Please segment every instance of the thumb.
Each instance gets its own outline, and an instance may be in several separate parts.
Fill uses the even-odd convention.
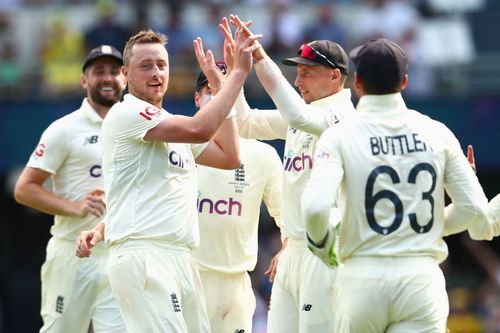
[[[98,237],[97,233],[94,233],[92,239],[90,240],[90,244],[91,246],[95,246],[96,245],[98,241]]]

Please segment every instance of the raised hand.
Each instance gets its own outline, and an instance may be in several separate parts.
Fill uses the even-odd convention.
[[[240,27],[236,31],[235,36],[236,36],[233,50],[234,54],[234,71],[238,68],[243,70],[248,73],[251,69],[252,65],[252,55],[257,49],[261,47],[257,40],[262,39],[262,35],[258,34],[254,34],[249,37]]]
[[[248,28],[252,25],[252,21],[242,22],[238,16],[236,15],[231,14],[230,17],[230,21],[233,26],[238,29],[239,28],[243,30],[247,38],[256,35]],[[266,54],[261,44],[257,41],[255,42],[258,46],[252,55],[256,62],[266,57]],[[230,33],[230,29],[225,28],[229,31],[229,35]]]
[[[220,25],[219,23],[219,29],[223,35],[224,37],[224,60],[228,68],[229,72],[232,70],[234,63],[234,54],[233,50],[234,44],[235,43],[233,38],[231,29],[229,25],[229,23],[226,17],[223,17],[221,23]]]
[[[207,78],[213,94],[215,94],[221,88],[223,83],[224,77],[222,73],[217,66],[214,59],[213,53],[210,49],[205,53],[203,46],[202,39],[198,36],[193,42],[196,57],[201,69]]]

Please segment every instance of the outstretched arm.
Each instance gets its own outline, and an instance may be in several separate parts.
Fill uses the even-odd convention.
[[[262,36],[257,35],[246,38],[241,31],[238,31],[235,47],[235,62],[233,70],[229,75],[226,82],[212,101],[204,106],[192,117],[188,117],[176,115],[171,115],[162,120],[160,123],[148,131],[144,137],[145,140],[150,141],[179,142],[190,143],[200,143],[209,141],[218,129],[229,113],[237,97],[252,66],[252,62],[251,55],[257,46],[253,43]],[[200,37],[194,43],[196,55],[201,67],[203,68],[205,58],[208,58],[213,68],[216,68],[212,53],[210,51],[205,55]]]
[[[287,121],[289,126],[308,133],[319,135],[331,125],[331,118],[328,112],[322,108],[307,104],[282,74],[281,70],[278,67],[267,54],[259,43],[259,47],[253,54],[254,58],[257,62],[255,66],[257,75],[262,85],[277,107],[283,118]],[[231,15],[231,23],[236,27],[243,29],[249,36],[253,35],[248,26],[237,17],[239,16]]]
[[[278,110],[265,110],[251,109],[246,100],[246,99],[242,88],[235,102],[236,118],[239,132],[242,137],[262,140],[285,139],[287,134],[288,124],[285,119],[283,119]],[[224,37],[224,59],[228,67],[231,72],[234,62],[234,41],[230,27],[227,18],[224,17],[219,27]],[[250,26],[250,22],[246,24]]]

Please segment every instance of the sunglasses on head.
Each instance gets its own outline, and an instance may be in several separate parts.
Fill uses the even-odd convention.
[[[336,64],[331,61],[324,55],[309,45],[307,44],[303,44],[300,48],[297,54],[303,58],[305,58],[311,60],[315,60],[318,55],[322,58],[329,64],[334,68],[339,68]]]

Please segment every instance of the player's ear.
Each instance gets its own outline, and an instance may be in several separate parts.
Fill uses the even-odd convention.
[[[408,79],[408,74],[405,74],[401,83],[401,90],[403,90],[407,87]]]
[[[85,73],[82,73],[80,77],[80,81],[81,85],[84,89],[87,89],[88,81],[86,76]]]
[[[336,80],[340,78],[341,74],[339,69],[337,68],[333,68],[332,71],[331,78],[332,80]]]
[[[200,102],[201,97],[199,91],[196,91],[194,94],[194,98],[195,106],[196,106],[198,110],[199,109],[201,108],[201,100]]]

